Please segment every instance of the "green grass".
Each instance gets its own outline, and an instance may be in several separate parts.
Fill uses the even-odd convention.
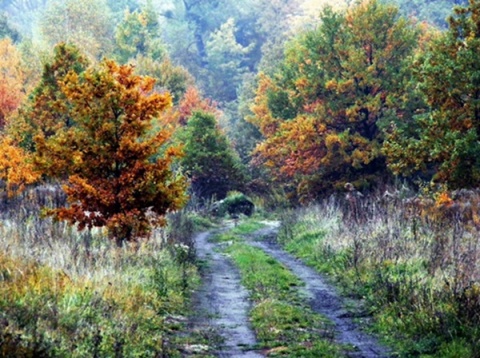
[[[240,223],[235,227],[231,230],[231,233],[237,235],[246,235],[251,234],[267,226],[263,223],[259,222],[254,219],[248,219],[245,221],[240,221]]]
[[[332,343],[331,338],[332,334],[329,322],[321,316],[311,311],[298,291],[298,287],[302,285],[301,281],[287,269],[261,250],[241,242],[237,242],[227,248],[226,252],[230,255],[241,272],[242,282],[250,292],[250,296],[254,303],[251,313],[251,320],[261,347],[266,349],[269,356],[306,357],[339,357],[343,356],[339,347]]]
[[[181,243],[166,244],[166,238],[183,237],[188,242],[186,235],[191,231],[177,232],[181,227],[158,230],[150,240],[130,246],[119,248],[104,235],[103,231],[80,232],[64,223],[55,223],[50,220],[42,220],[36,215],[3,219],[0,223],[0,326],[0,357],[155,357],[160,356],[181,357],[185,345],[206,343],[201,334],[189,331],[186,318],[190,311],[189,299],[192,291],[200,282],[198,271],[186,245]],[[205,357],[212,356],[207,352],[196,356]]]

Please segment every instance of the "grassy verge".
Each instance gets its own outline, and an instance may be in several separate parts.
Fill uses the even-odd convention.
[[[0,357],[180,357],[192,346],[206,343],[201,334],[192,334],[188,331],[185,317],[188,313],[190,292],[199,282],[197,268],[193,263],[189,237],[194,226],[185,224],[188,219],[176,217],[166,230],[157,230],[151,240],[126,247],[118,248],[106,238],[102,231],[80,232],[63,224],[41,219],[33,209],[29,213],[16,212],[2,218],[0,224]],[[208,349],[196,356],[208,357]]]
[[[261,229],[265,227],[265,224],[262,223],[255,219],[248,219],[246,220],[241,222],[235,227],[231,230],[231,233],[235,235],[246,235],[254,233],[256,231]]]
[[[400,357],[477,357],[480,350],[480,274],[476,259],[480,254],[477,242],[478,234],[473,226],[468,226],[451,217],[412,215],[410,208],[403,207],[402,203],[386,204],[381,207],[372,201],[364,203],[363,210],[365,217],[361,220],[353,220],[338,203],[332,202],[295,212],[285,213],[279,237],[279,241],[287,250],[339,283],[346,293],[363,299],[367,308],[375,319],[375,329],[395,346]]]
[[[251,311],[251,320],[258,339],[262,348],[266,348],[267,356],[309,357],[338,357],[342,356],[340,349],[331,342],[332,335],[328,322],[319,315],[311,311],[304,303],[298,292],[298,287],[301,283],[298,278],[272,258],[261,251],[237,240],[225,250],[231,256],[241,272],[242,282],[250,292],[254,305]]]

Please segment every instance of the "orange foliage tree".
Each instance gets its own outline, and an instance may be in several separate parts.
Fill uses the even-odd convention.
[[[336,13],[329,9],[325,10],[319,27],[300,36],[290,45],[283,64],[273,76],[260,76],[252,117],[248,120],[258,127],[264,138],[256,149],[256,160],[266,165],[276,179],[291,186],[291,190],[298,199],[309,200],[334,188],[342,188],[347,181],[366,185],[385,178],[386,170],[385,160],[381,151],[383,140],[382,124],[401,116],[408,115],[406,96],[410,76],[405,65],[415,46],[417,31],[408,21],[398,16],[398,9],[375,0],[365,0],[343,13]]]
[[[0,39],[0,129],[5,126],[7,116],[11,114],[20,104],[24,96],[24,91],[23,87],[25,78],[21,66],[21,57],[15,46],[9,38]]]
[[[152,121],[166,108],[171,105],[170,95],[153,92],[154,80],[148,77],[135,76],[133,66],[119,66],[114,61],[105,60],[98,69],[90,69],[81,74],[71,70],[60,84],[60,89],[66,99],[66,106],[72,126],[59,126],[55,133],[47,137],[41,132],[35,137],[37,163],[51,175],[67,173],[69,182],[64,187],[70,206],[53,210],[49,213],[58,219],[78,224],[79,229],[106,226],[110,235],[119,244],[149,235],[152,225],[164,224],[164,216],[168,211],[180,208],[186,200],[184,178],[171,169],[172,160],[181,155],[180,148],[168,145],[172,130],[166,127],[153,131]],[[65,157],[71,158],[66,162]]]
[[[11,138],[7,136],[0,136],[0,180],[6,183],[6,189],[8,196],[13,196],[24,190],[26,185],[35,183],[40,177],[39,173],[35,169],[31,162],[31,156],[22,149],[14,144]]]

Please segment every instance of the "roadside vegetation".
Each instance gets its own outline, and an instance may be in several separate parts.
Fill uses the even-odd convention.
[[[359,200],[355,208],[357,216],[352,217],[352,209],[348,202],[334,199],[297,211],[284,212],[278,240],[287,250],[328,276],[342,287],[345,295],[351,295],[364,301],[364,309],[374,317],[374,329],[394,345],[399,355],[403,357],[477,357],[480,350],[480,292],[478,262],[479,253],[478,240],[478,192],[464,192],[468,199],[453,200],[445,193],[431,197],[426,195],[408,199],[372,197]]]
[[[127,356],[156,357],[180,357],[184,348],[189,345],[202,342],[201,335],[189,334],[186,324],[186,317],[189,313],[189,299],[191,292],[199,283],[199,276],[194,261],[194,254],[190,239],[194,225],[183,213],[170,218],[168,228],[156,230],[151,239],[119,248],[114,242],[106,239],[108,234],[104,229],[80,232],[64,223],[41,218],[40,212],[32,204],[32,196],[25,196],[31,210],[12,210],[2,215],[0,229],[0,357],[112,357]],[[21,205],[21,199],[8,203],[11,210],[14,204]],[[48,197],[42,197],[42,201],[48,201]]]

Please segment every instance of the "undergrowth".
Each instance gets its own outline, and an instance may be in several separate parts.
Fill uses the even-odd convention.
[[[184,345],[195,343],[195,338],[187,330],[185,317],[188,313],[189,298],[192,290],[199,282],[191,236],[195,229],[195,221],[180,213],[169,218],[169,227],[155,231],[151,239],[119,248],[107,239],[106,233],[100,230],[78,232],[74,227],[41,218],[39,206],[31,205],[31,198],[27,198],[29,210],[4,211],[0,223],[0,357],[181,357]]]
[[[286,249],[312,266],[336,280],[347,294],[362,299],[375,320],[375,329],[394,344],[399,355],[405,357],[480,357],[480,269],[477,264],[479,253],[477,227],[473,221],[466,221],[454,211],[434,206],[417,208],[421,204],[405,200],[363,199],[358,209],[361,215],[353,217],[348,205],[332,198],[322,204],[301,210],[284,212],[279,237],[279,241]]]

